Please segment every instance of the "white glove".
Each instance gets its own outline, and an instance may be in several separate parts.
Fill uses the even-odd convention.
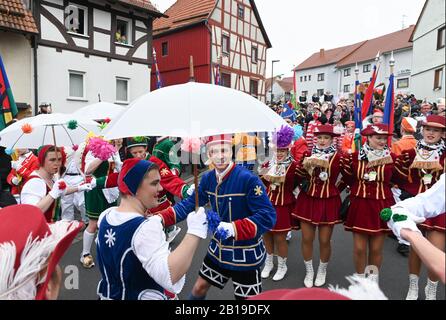
[[[416,216],[412,214],[407,210],[401,207],[397,208],[392,208],[392,215],[391,219],[387,223],[388,227],[391,229],[394,234],[398,239],[399,243],[405,244],[406,245],[410,245],[410,243],[401,237],[401,229],[408,229],[417,232],[421,233],[419,229],[417,228],[417,224],[424,222],[426,218]],[[407,220],[403,221],[395,222],[393,218],[395,214],[407,216]]]
[[[122,168],[123,163],[120,158],[119,153],[115,153],[113,157],[113,158],[115,165],[115,170],[118,172],[120,172]]]
[[[91,189],[92,189],[96,188],[97,184],[97,182],[95,177],[92,177],[91,182],[90,180]]]
[[[80,184],[77,188],[78,188],[78,191],[76,192],[91,191],[93,188],[91,183],[82,183],[84,184]]]
[[[208,232],[208,225],[207,216],[203,207],[199,207],[198,212],[192,212],[188,214],[187,219],[187,224],[188,228],[187,233],[191,234],[203,239],[206,239]]]
[[[49,193],[50,196],[54,199],[56,199],[64,195],[67,189],[67,185],[63,179],[59,179],[54,183],[53,187]]]
[[[217,228],[217,232],[219,232],[221,230],[225,230],[226,232],[226,238],[222,240],[224,240],[227,239],[231,237],[234,237],[235,235],[234,225],[231,223],[224,222],[220,222]]]
[[[14,176],[11,181],[12,183],[13,184],[17,186],[18,184],[19,186],[20,180],[18,177]]]
[[[17,171],[18,170],[20,166],[19,161],[11,161],[11,168]]]
[[[192,184],[186,192],[188,196],[191,196],[193,193],[195,189],[195,184]]]

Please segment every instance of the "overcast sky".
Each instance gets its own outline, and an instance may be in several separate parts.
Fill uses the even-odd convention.
[[[401,29],[404,21],[405,27],[415,24],[426,0],[290,0],[255,0],[262,20],[273,47],[267,54],[268,60],[266,77],[271,77],[271,60],[281,60],[274,64],[274,75],[283,74],[290,77],[293,66],[297,66],[312,54],[322,48],[327,49],[335,48],[384,35]],[[176,0],[151,0],[163,13]]]

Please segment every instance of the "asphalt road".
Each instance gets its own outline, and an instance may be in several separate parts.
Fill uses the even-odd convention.
[[[59,298],[69,300],[97,300],[96,289],[101,274],[97,266],[91,269],[84,269],[79,262],[80,253],[82,248],[81,233],[60,262],[65,275]],[[380,286],[384,293],[389,299],[396,300],[405,299],[408,286],[408,277],[407,258],[402,256],[396,250],[397,242],[387,237],[384,249],[384,257],[380,275]],[[345,277],[354,273],[352,253],[352,236],[350,232],[345,232],[342,226],[338,224],[335,228],[332,239],[332,258],[328,266],[327,283],[344,287],[348,287],[348,282]],[[300,248],[301,238],[300,231],[293,231],[293,237],[289,243],[288,273],[282,281],[277,282],[267,279],[263,281],[263,291],[282,288],[298,288],[303,287],[303,281],[305,274],[305,270]],[[186,283],[179,298],[186,300],[197,277],[200,266],[206,252],[208,241],[203,240],[195,255],[192,265],[186,277]],[[211,288],[206,299],[213,300],[234,300],[232,283],[228,283],[224,289]],[[426,283],[426,271],[423,267],[420,279],[420,299],[424,299],[424,287]],[[174,249],[185,235],[186,226],[181,222],[182,231],[172,243]],[[440,284],[437,294],[438,299],[445,299],[445,287]],[[315,242],[314,268],[316,270],[319,259],[317,242]],[[274,275],[274,270],[270,275]]]

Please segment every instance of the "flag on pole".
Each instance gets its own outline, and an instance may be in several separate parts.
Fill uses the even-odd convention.
[[[10,86],[6,72],[1,55],[0,56],[0,130],[4,129],[13,119],[17,115],[18,111]]]
[[[293,91],[291,95],[291,103],[295,111],[296,109],[297,111],[297,91],[296,74],[296,70],[294,70],[293,75]]]
[[[354,110],[354,114],[355,130],[354,137],[352,140],[352,147],[351,145],[352,152],[359,151],[360,151],[362,145],[362,141],[361,137],[360,132],[362,129],[362,109],[359,88],[360,83],[358,79],[355,83],[355,89]]]
[[[158,66],[157,61],[156,51],[154,47],[153,49],[153,56],[155,68],[156,80],[156,85],[157,89],[158,89],[162,88],[162,84],[159,70]]]
[[[393,72],[390,76],[389,80],[389,84],[386,95],[384,113],[383,119],[383,123],[388,125],[389,127],[389,133],[393,135],[394,123],[394,76]],[[388,145],[390,148],[392,141],[392,135],[389,135],[388,141]]]
[[[362,120],[364,120],[371,112],[372,102],[374,89],[377,77],[379,70],[379,66],[377,70],[376,64],[374,67],[373,74],[368,87],[365,94],[362,106],[362,112],[361,110],[362,116]]]
[[[220,67],[220,63],[216,63],[218,64],[215,64],[215,85],[221,85]]]

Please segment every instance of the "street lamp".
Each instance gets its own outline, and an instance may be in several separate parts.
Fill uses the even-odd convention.
[[[280,60],[272,60],[272,72],[271,89],[271,100],[270,102],[272,105],[273,101],[273,96],[274,98],[273,92],[274,76],[274,63],[280,62]]]
[[[395,61],[394,57],[394,53],[392,50],[390,59],[389,61],[390,71],[391,75],[394,71]]]

